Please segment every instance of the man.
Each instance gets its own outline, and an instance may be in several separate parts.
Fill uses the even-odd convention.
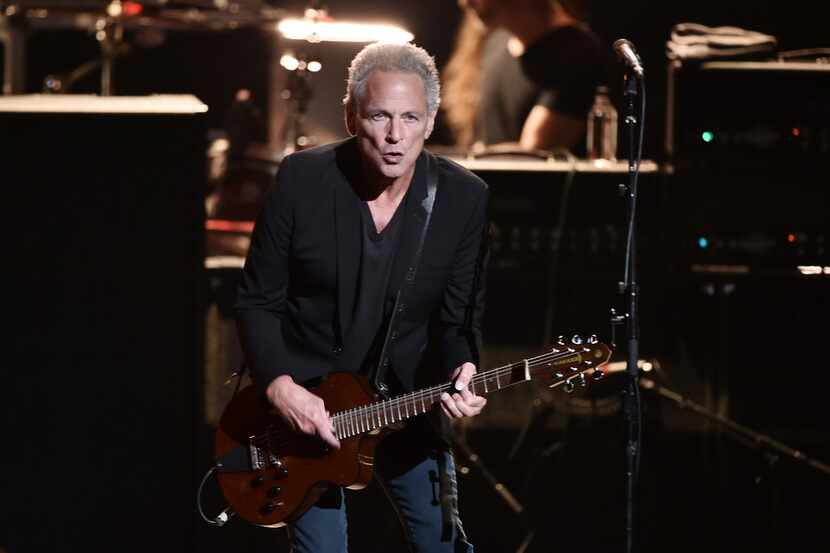
[[[587,114],[593,101],[596,86],[604,82],[609,60],[601,41],[574,12],[578,12],[576,0],[459,0],[465,15],[454,53],[446,69],[447,91],[452,91],[446,104],[448,120],[457,137],[465,137],[465,129],[475,128],[472,138],[478,148],[485,146],[519,147],[523,149],[543,149],[566,148],[580,155],[584,146]],[[476,98],[469,98],[469,90],[478,91]],[[470,46],[469,41],[481,41],[477,47]]]
[[[432,130],[439,103],[439,79],[433,60],[423,49],[410,45],[374,44],[363,49],[351,62],[345,100],[345,121],[352,139],[287,155],[256,225],[239,292],[237,307],[240,335],[255,379],[279,415],[297,432],[316,436],[331,447],[340,447],[323,401],[304,388],[302,384],[336,370],[374,375],[397,294],[412,273],[411,265],[427,218],[428,230],[413,284],[398,309],[400,321],[386,351],[391,362],[384,379],[393,394],[455,379],[456,393],[442,395],[442,413],[453,418],[477,415],[487,402],[467,389],[479,359],[488,194],[485,183],[462,167],[427,153],[423,147]],[[418,417],[404,429],[381,441],[375,461],[375,474],[401,515],[406,537],[414,551],[470,551],[452,501],[434,502],[437,491],[444,497],[455,495],[454,468],[449,450],[425,417]],[[342,489],[333,488],[290,527],[295,552],[346,552],[346,520]],[[424,203],[433,175],[438,181],[430,218]],[[430,475],[443,474],[439,491]]]

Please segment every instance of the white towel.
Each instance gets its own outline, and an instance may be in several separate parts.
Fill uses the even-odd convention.
[[[777,47],[777,39],[773,36],[736,27],[726,26],[710,27],[694,23],[679,23],[672,28],[671,36],[667,44],[667,54],[670,59],[698,59],[732,57],[767,51],[774,51]]]

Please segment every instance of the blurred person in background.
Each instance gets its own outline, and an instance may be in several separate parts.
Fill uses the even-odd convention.
[[[583,153],[587,114],[592,104],[597,85],[605,84],[610,59],[603,41],[588,27],[579,0],[458,0],[464,13],[452,55],[444,70],[445,93],[442,107],[458,148],[477,151],[505,149],[544,150],[565,148],[579,155]]]

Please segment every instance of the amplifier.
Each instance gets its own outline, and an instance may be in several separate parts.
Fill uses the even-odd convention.
[[[665,145],[671,184],[666,187],[662,207],[669,215],[665,230],[675,247],[666,250],[665,312],[661,327],[667,329],[666,358],[701,378],[711,408],[755,428],[773,432],[776,437],[802,444],[807,430],[818,436],[818,409],[829,380],[823,371],[817,372],[807,344],[820,343],[828,301],[830,210],[828,199],[830,136],[830,67],[813,63],[769,62],[720,62],[688,63],[670,62]],[[791,382],[811,382],[795,396],[780,393],[776,378],[767,378],[780,368]],[[798,343],[784,360],[769,353],[772,348]]]
[[[624,161],[596,163],[587,161],[534,160],[518,157],[493,159],[455,159],[488,182],[491,192],[491,256],[487,279],[487,307],[484,320],[484,335],[486,343],[537,346],[551,343],[558,332],[608,333],[608,312],[618,299],[617,282],[623,279],[626,230],[626,203],[619,186],[627,181],[628,164]],[[664,184],[657,163],[645,160],[641,165],[640,185],[639,246],[643,266],[649,269],[641,276],[648,278],[660,270],[664,240],[661,204]]]
[[[4,188],[2,219],[7,226],[4,314],[7,320],[4,381],[0,388],[0,430],[15,452],[4,456],[0,484],[5,500],[0,508],[0,550],[19,551],[148,551],[162,543],[171,550],[193,550],[197,531],[192,497],[198,481],[195,452],[199,446],[199,394],[204,356],[202,286],[203,277],[206,105],[192,96],[106,97],[67,95],[0,96],[0,164]]]
[[[827,246],[829,214],[828,187],[830,172],[826,161],[830,148],[830,67],[814,63],[790,62],[727,62],[681,63],[676,61],[669,64],[666,138],[667,169],[673,171],[672,184],[667,190],[664,207],[674,215],[669,231],[679,245],[674,257],[681,269],[724,266],[728,269],[767,275],[800,275],[799,267],[830,266]]]
[[[685,64],[676,61],[669,64],[667,105],[666,152],[678,169],[738,169],[745,172],[766,172],[770,170],[787,174],[799,170],[793,163],[808,163],[811,168],[825,166],[823,159],[830,151],[830,65],[799,62],[712,62]]]

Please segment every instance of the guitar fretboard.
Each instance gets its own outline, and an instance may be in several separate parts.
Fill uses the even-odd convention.
[[[370,432],[425,413],[440,401],[443,393],[454,393],[453,383],[449,382],[437,386],[416,391],[333,414],[332,419],[337,439],[342,439]],[[471,380],[470,387],[476,395],[485,395],[534,378],[536,372],[541,368],[552,371],[551,377],[555,386],[587,370],[591,367],[591,362],[584,359],[584,353],[594,351],[589,348],[582,348],[578,351],[572,348],[564,348],[532,358],[475,374]]]

